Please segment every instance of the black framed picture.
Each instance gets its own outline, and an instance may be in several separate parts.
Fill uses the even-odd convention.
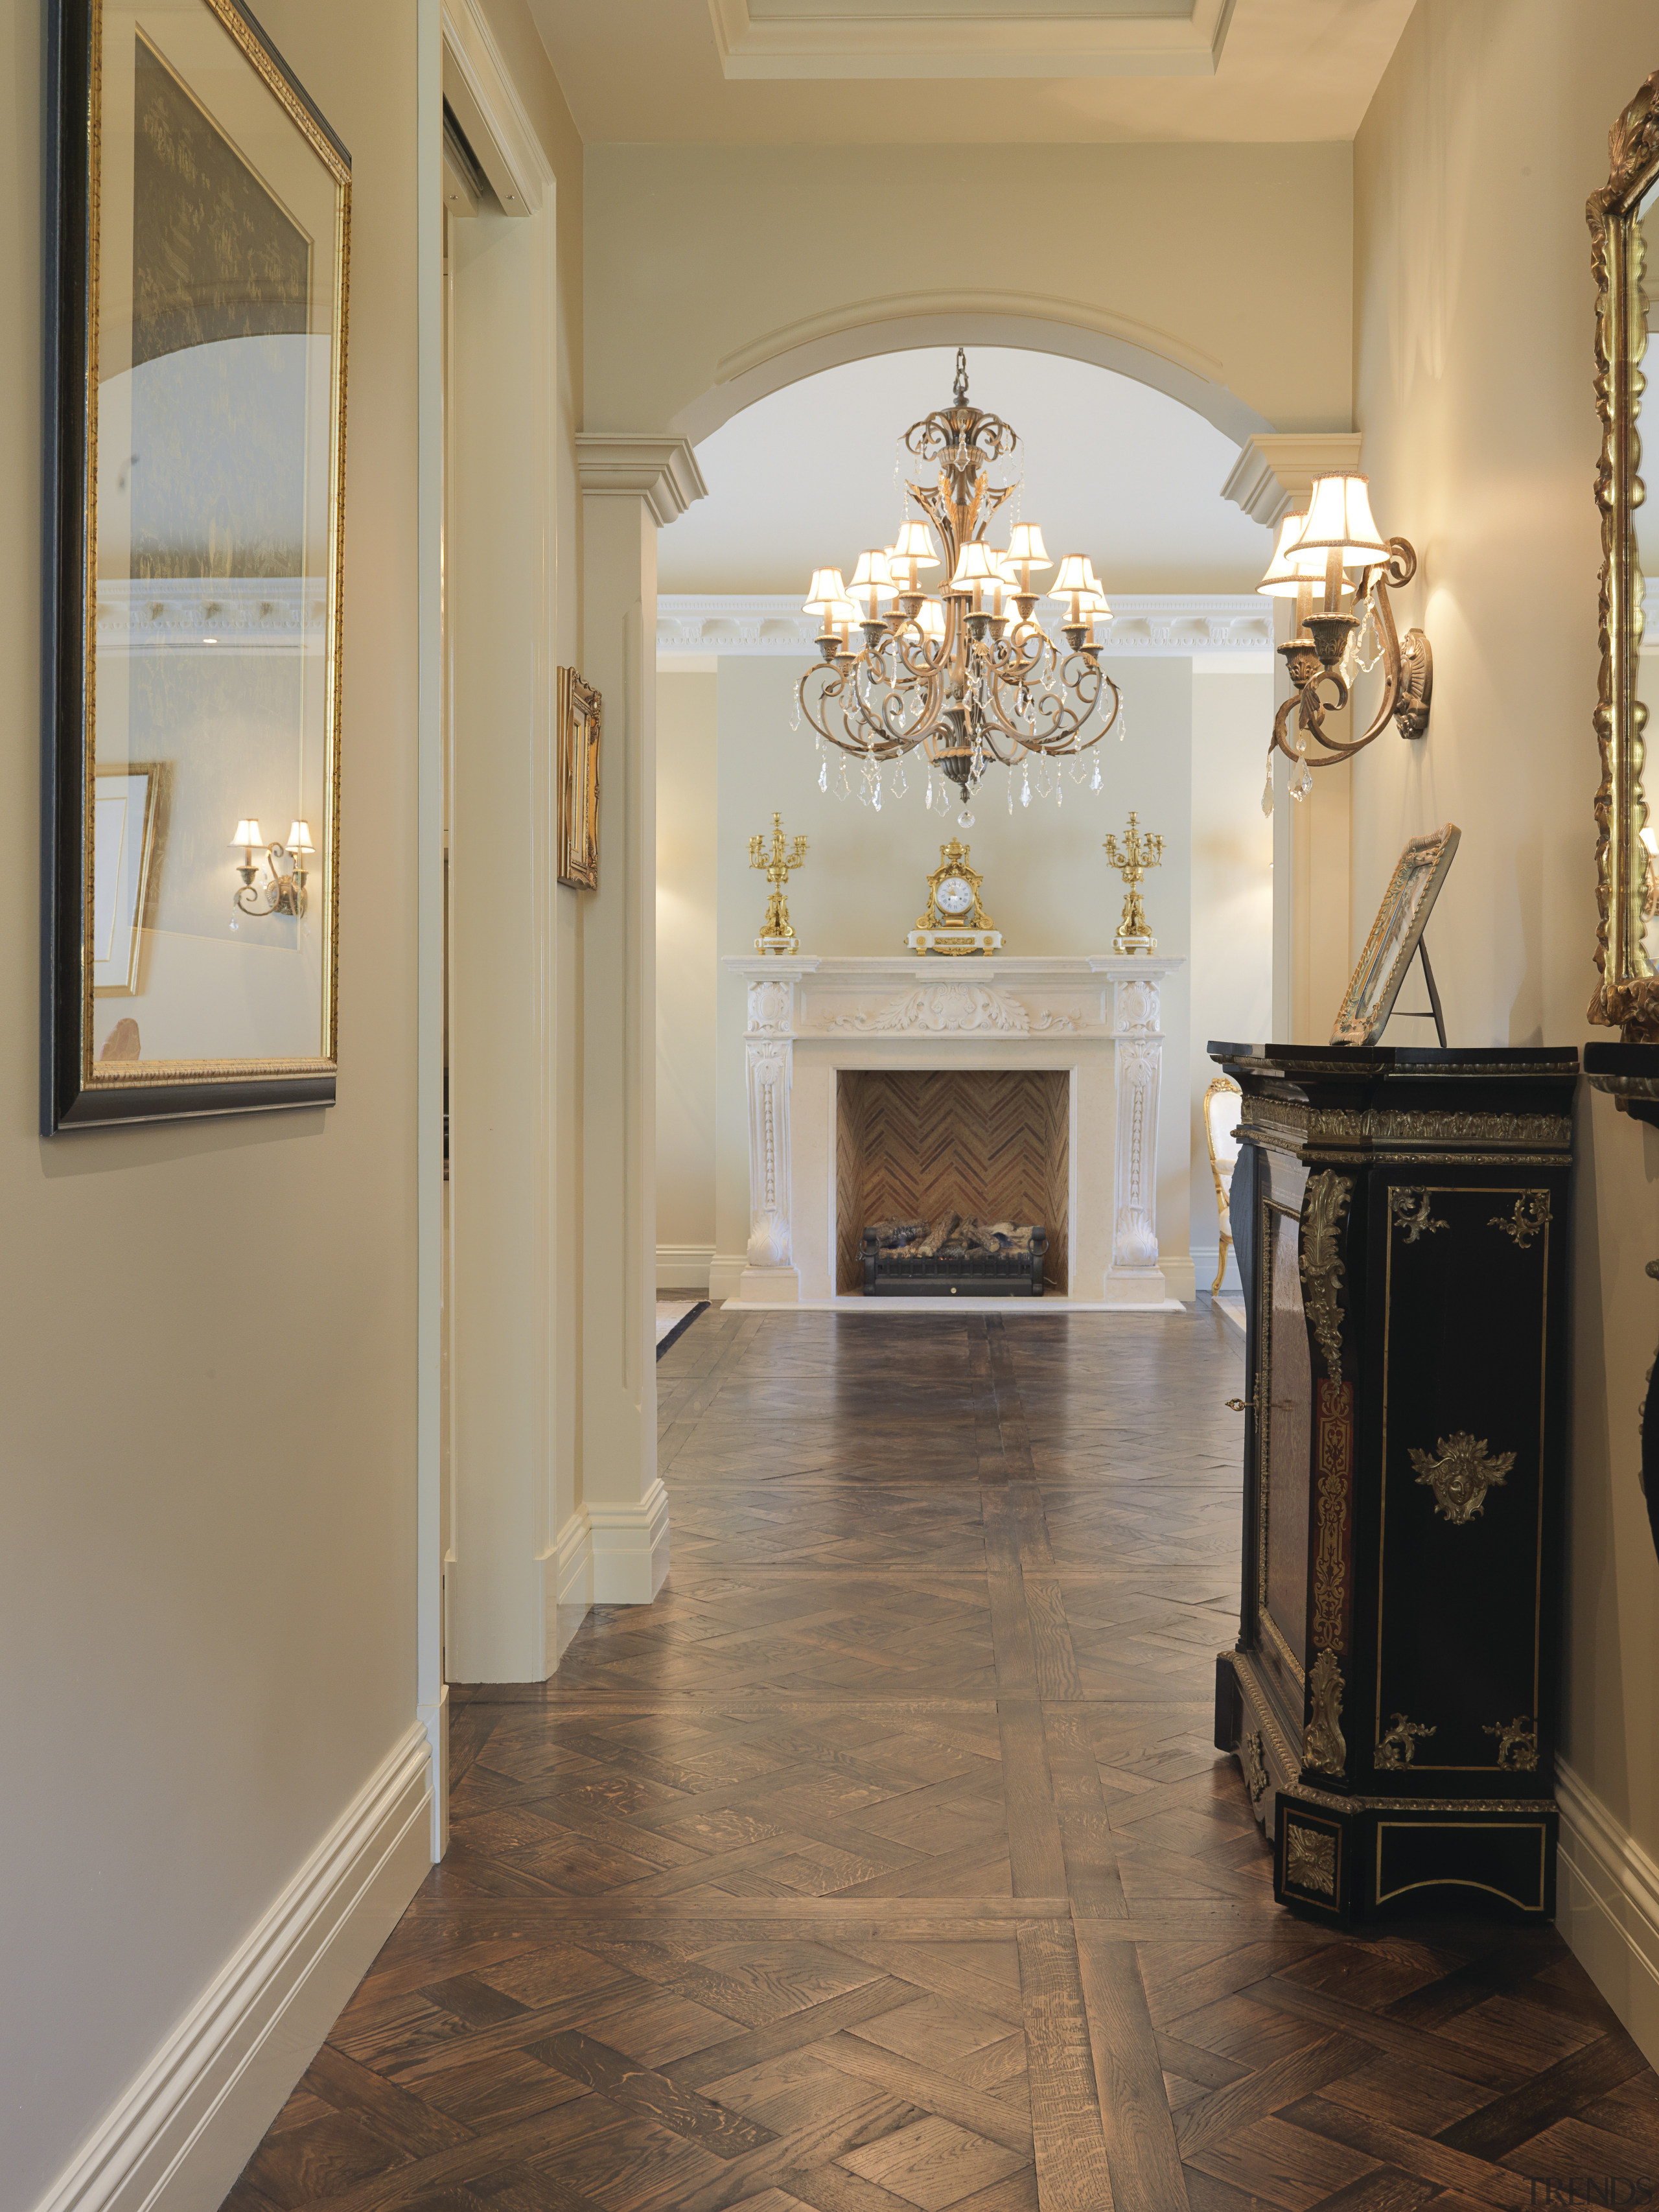
[[[332,1103],[337,1072],[339,728],[350,169],[349,155],[249,13],[228,0],[51,0],[48,100],[52,168],[48,284],[43,1125],[48,1133],[103,1124]]]

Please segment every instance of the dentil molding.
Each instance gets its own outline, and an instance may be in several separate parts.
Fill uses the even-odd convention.
[[[1194,657],[1246,650],[1261,652],[1264,667],[1271,665],[1273,624],[1270,604],[1255,594],[1113,594],[1114,616],[1106,641],[1108,651],[1152,657]],[[817,618],[804,611],[798,594],[658,594],[658,657],[668,660],[677,654],[771,655],[811,659],[816,652]]]
[[[685,438],[604,431],[580,431],[575,437],[580,489],[586,495],[634,496],[644,500],[659,527],[672,522],[708,493],[690,442]]]

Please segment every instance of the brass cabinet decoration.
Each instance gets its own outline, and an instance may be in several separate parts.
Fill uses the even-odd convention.
[[[1239,1643],[1218,1659],[1216,1743],[1237,1753],[1250,1802],[1274,1844],[1279,1901],[1331,1924],[1354,1925],[1440,1900],[1541,1920],[1553,1915],[1556,1813],[1552,1790],[1565,1452],[1565,1301],[1574,1052],[1211,1045],[1243,1092],[1232,1215],[1247,1301],[1243,1573]]]

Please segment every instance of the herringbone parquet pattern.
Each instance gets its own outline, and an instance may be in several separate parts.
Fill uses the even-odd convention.
[[[1466,2212],[1586,2199],[1584,2180],[1659,2174],[1659,2085],[1555,1935],[1442,1920],[1345,1940],[1280,1913],[1236,1768],[1210,1746],[1213,1650],[1230,1636],[1237,1577],[1237,1357],[1214,1317],[744,1316],[708,1313],[661,1362],[663,1461],[675,1508],[673,1574],[657,1606],[592,1615],[549,1686],[456,1692],[453,1842],[228,2200],[240,2212]]]
[[[951,1207],[988,1221],[1000,1218],[1046,1224],[1049,1233],[1044,1279],[1063,1294],[1068,1269],[1069,1079],[1063,1070],[842,1070],[838,1079],[838,1286],[844,1293],[861,1288],[858,1241],[864,1224],[890,1218],[935,1218]]]

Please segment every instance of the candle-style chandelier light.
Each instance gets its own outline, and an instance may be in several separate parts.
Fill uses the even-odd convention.
[[[994,763],[1008,769],[1011,810],[1017,769],[1029,805],[1034,760],[1041,796],[1060,792],[1060,775],[1115,726],[1122,735],[1122,698],[1099,662],[1111,610],[1087,557],[1065,555],[1050,586],[1038,580],[1054,567],[1037,525],[1015,521],[1006,549],[990,546],[986,532],[1018,482],[992,483],[989,471],[1019,444],[1007,422],[970,404],[965,353],[957,349],[952,404],[910,426],[902,444],[923,465],[939,464],[936,484],[906,486],[921,516],[903,521],[896,544],[860,553],[850,586],[837,568],[816,570],[805,610],[820,617],[819,663],[800,679],[799,704],[817,735],[858,763],[859,793],[879,809],[884,788],[903,792],[903,761],[919,750],[927,763],[927,804],[948,812],[951,784],[961,796],[960,824],[972,824],[967,802]],[[1060,603],[1057,639],[1035,618],[1039,598]],[[945,580],[937,597],[924,589],[921,572],[938,568]],[[818,781],[830,788],[827,756]],[[1091,787],[1102,787],[1097,756]]]

